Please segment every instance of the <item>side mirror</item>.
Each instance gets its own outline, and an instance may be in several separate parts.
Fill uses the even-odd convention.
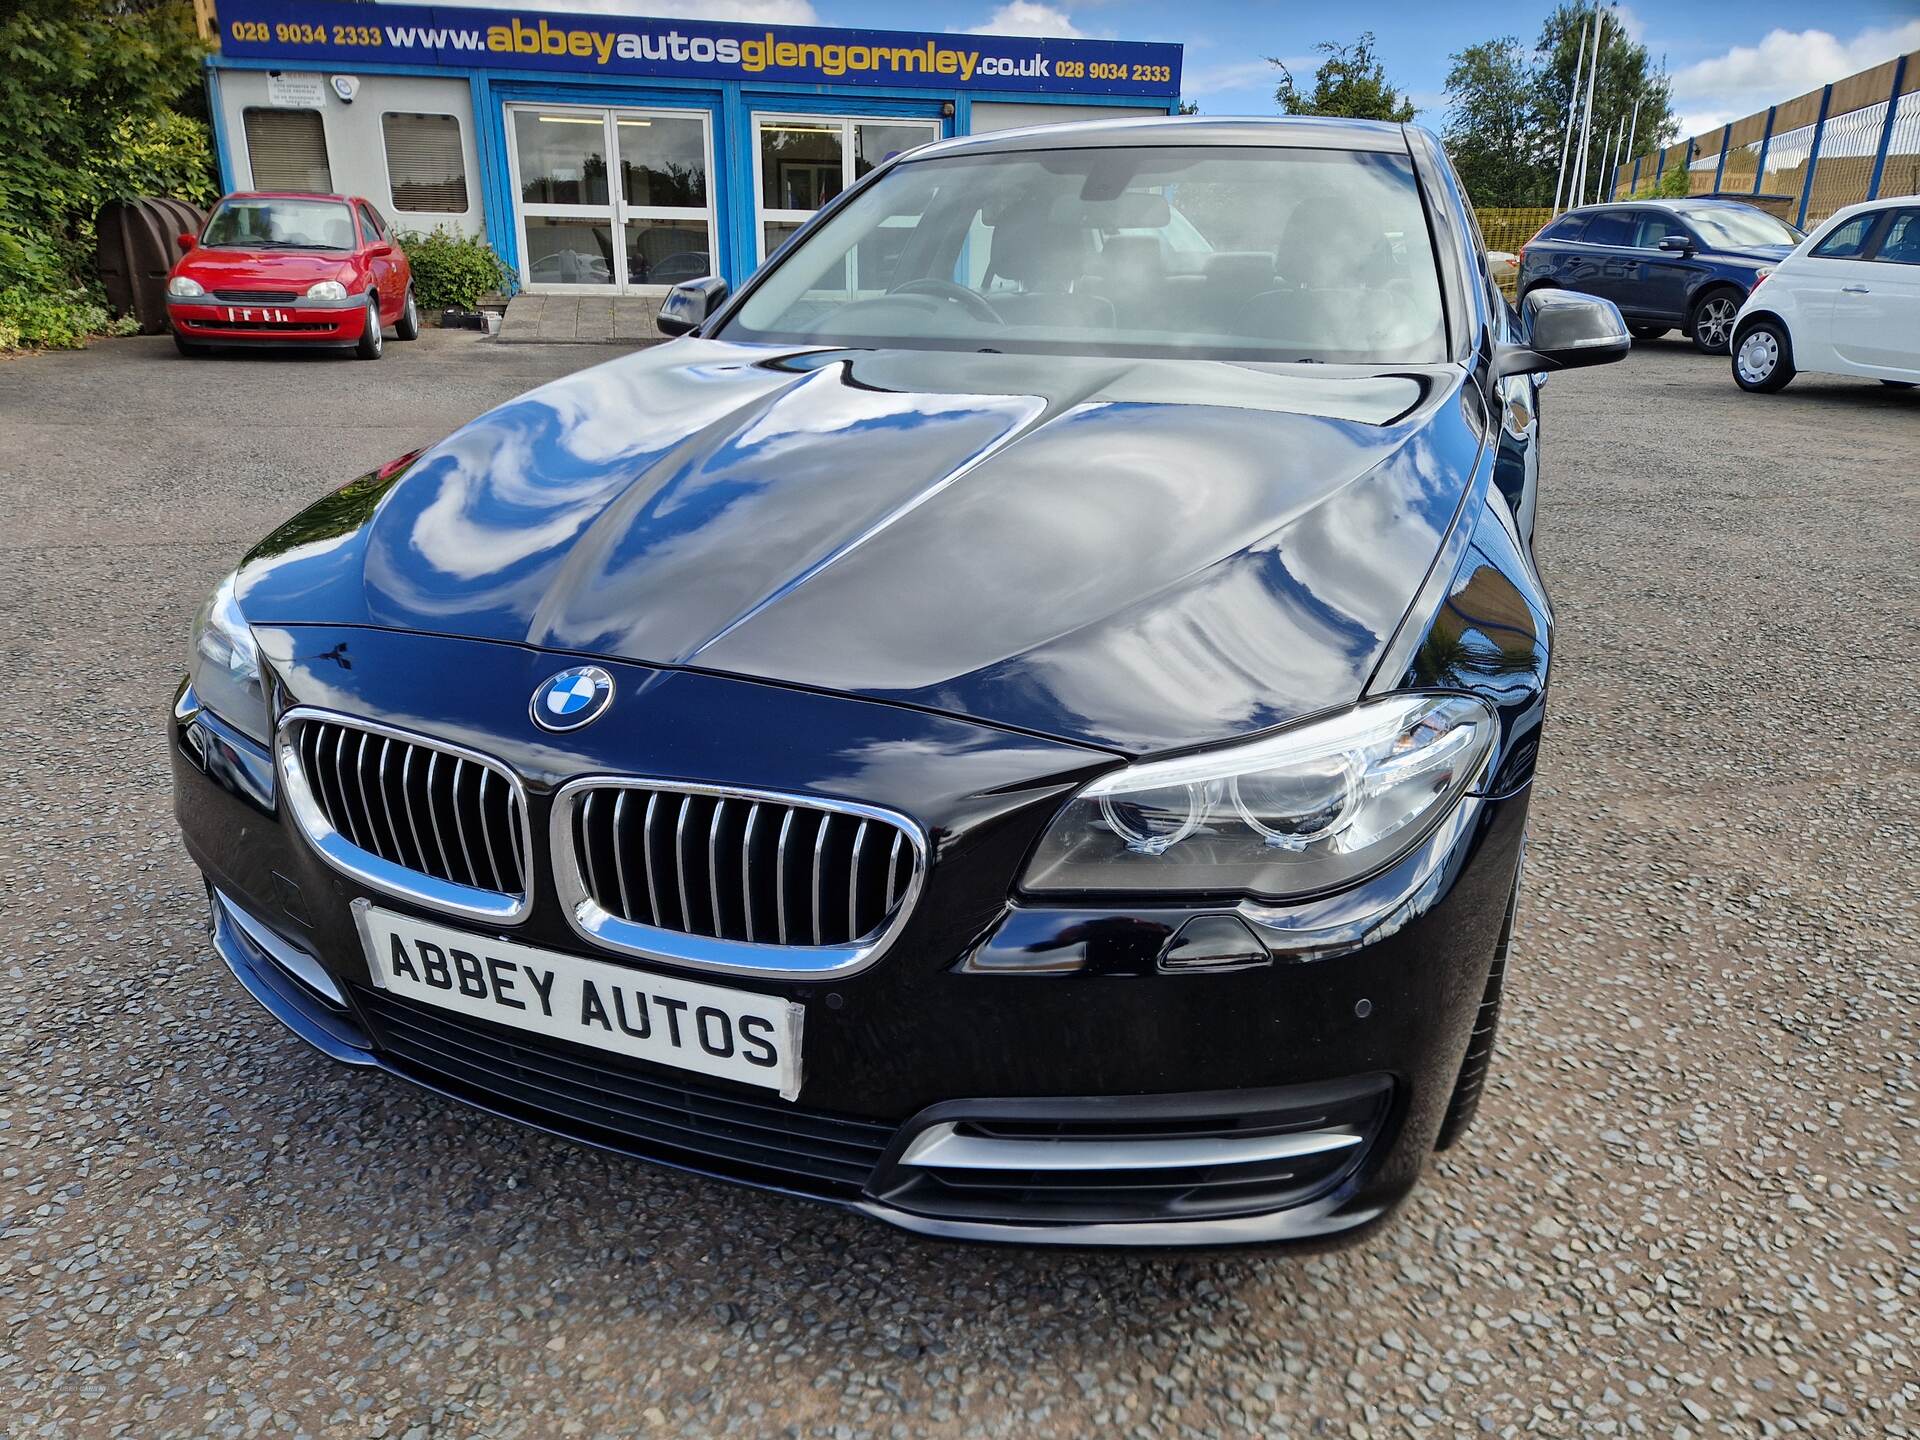
[[[1689,237],[1683,234],[1676,233],[1664,236],[1658,243],[1658,250],[1685,254],[1692,252],[1694,248],[1693,243]]]
[[[181,233],[176,236],[177,244],[183,253],[193,250],[197,244],[197,237],[189,233]]]
[[[695,330],[720,309],[728,298],[729,290],[725,280],[715,275],[674,285],[665,299],[656,319],[657,328],[667,336],[680,336]]]
[[[367,253],[372,258],[390,258],[394,252],[394,248],[391,243],[381,242],[370,247]]]
[[[1527,294],[1521,308],[1525,344],[1500,346],[1494,358],[1497,377],[1536,371],[1585,367],[1617,361],[1628,355],[1632,342],[1620,312],[1614,302],[1573,291],[1540,288]]]

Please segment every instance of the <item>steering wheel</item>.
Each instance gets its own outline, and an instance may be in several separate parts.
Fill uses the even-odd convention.
[[[907,282],[889,291],[889,295],[924,295],[949,301],[959,305],[975,318],[994,325],[1004,325],[1003,319],[980,294],[955,282],[935,277],[928,277]]]

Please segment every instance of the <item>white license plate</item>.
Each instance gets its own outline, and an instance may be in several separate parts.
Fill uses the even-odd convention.
[[[356,900],[353,906],[374,984],[394,994],[487,1021],[664,1065],[772,1089],[792,1101],[800,1090],[803,1006],[784,999],[645,972],[441,926]]]
[[[289,323],[294,317],[286,310],[271,308],[247,308],[227,307],[226,317],[229,322],[250,322],[257,321],[273,323]]]

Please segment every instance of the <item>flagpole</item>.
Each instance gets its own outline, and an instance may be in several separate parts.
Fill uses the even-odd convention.
[[[1573,76],[1563,136],[1563,142],[1553,207],[1556,215],[1560,213],[1566,178],[1575,115],[1579,107],[1580,83],[1585,62],[1586,42],[1589,20],[1583,13],[1582,27],[1576,51],[1576,66]]]
[[[1579,176],[1572,189],[1572,204],[1586,205],[1586,178],[1588,174],[1588,161],[1594,157],[1594,85],[1599,77],[1599,47],[1607,35],[1607,13],[1599,5],[1599,0],[1594,0],[1594,56],[1586,68],[1586,109],[1580,118],[1580,168],[1575,174]]]
[[[1588,84],[1581,130],[1581,146],[1574,197],[1575,206],[1585,203],[1586,187],[1589,172],[1588,163],[1591,157],[1591,125],[1599,56],[1604,35],[1605,13],[1596,0],[1596,6],[1593,50],[1587,78]]]

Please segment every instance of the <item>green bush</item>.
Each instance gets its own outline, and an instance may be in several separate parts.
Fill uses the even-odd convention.
[[[201,64],[206,48],[196,31],[191,0],[0,0],[0,348],[77,345],[89,334],[127,332],[129,325],[109,319],[94,279],[95,217],[105,201],[168,194],[202,206],[218,194],[209,128],[204,117]]]
[[[1676,164],[1665,170],[1657,179],[1647,178],[1629,199],[1665,198],[1686,198],[1690,192],[1690,171],[1685,164]]]
[[[205,122],[168,108],[124,118],[114,123],[108,149],[87,161],[88,186],[101,202],[162,195],[182,200],[206,210],[220,195],[210,130]]]
[[[411,263],[416,301],[424,311],[448,307],[472,310],[483,295],[507,290],[513,276],[504,263],[484,240],[439,227],[429,234],[402,232],[395,237]]]
[[[88,336],[100,334],[127,334],[138,332],[137,321],[111,319],[105,307],[83,290],[49,293],[15,287],[0,291],[0,350],[26,347],[78,348]]]

